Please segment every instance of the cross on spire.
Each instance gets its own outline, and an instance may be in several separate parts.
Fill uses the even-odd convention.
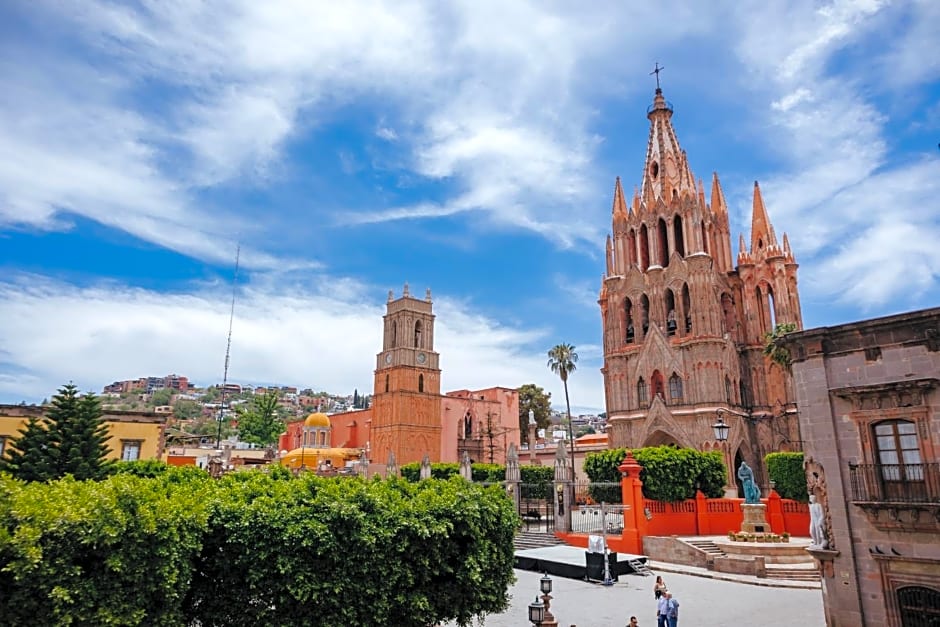
[[[659,77],[659,73],[665,68],[658,65],[656,61],[654,69],[649,75],[655,75],[656,81],[656,86],[657,92],[661,91]]]

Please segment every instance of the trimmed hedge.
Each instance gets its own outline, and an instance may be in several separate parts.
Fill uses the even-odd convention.
[[[775,489],[782,498],[791,499],[803,502],[808,502],[808,494],[807,483],[804,468],[804,457],[802,452],[778,452],[766,455],[764,459],[768,469],[769,479],[775,482]]]
[[[385,625],[422,626],[453,621],[465,626],[480,614],[503,611],[508,605],[507,590],[513,579],[513,535],[519,521],[504,491],[459,480],[412,482],[272,475],[256,471],[239,472],[220,479],[169,470],[152,479],[123,473],[100,482],[63,481],[28,484],[0,476],[0,624],[189,625]]]
[[[679,449],[669,445],[636,449],[631,452],[643,469],[640,474],[644,497],[651,500],[674,502],[695,497],[696,489],[700,489],[709,499],[722,496],[727,473],[720,452],[702,452],[692,449]],[[627,449],[621,448],[587,454],[584,467],[592,482],[617,482],[621,479],[617,468],[624,459]],[[620,503],[622,499],[619,487],[591,486],[591,498],[598,502]]]
[[[554,466],[542,466],[520,465],[520,478],[522,486],[521,498],[532,499],[542,499],[547,498],[551,495],[554,478]],[[472,481],[480,483],[493,483],[505,481],[505,466],[499,464],[471,463]],[[447,479],[459,475],[459,463],[431,463],[431,478]],[[418,482],[420,477],[420,463],[414,462],[400,466],[401,477],[411,482]]]

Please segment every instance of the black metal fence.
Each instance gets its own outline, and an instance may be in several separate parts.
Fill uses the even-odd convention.
[[[520,493],[520,516],[526,531],[536,531],[550,533],[554,532],[554,503],[552,497],[551,485],[542,483],[531,484],[523,483],[519,485]]]
[[[920,464],[879,464],[849,465],[852,500],[872,502],[898,502],[913,503],[940,502],[940,463],[922,463]]]

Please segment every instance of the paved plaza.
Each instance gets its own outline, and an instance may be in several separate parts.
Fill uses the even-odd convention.
[[[761,586],[673,573],[661,572],[662,576],[680,604],[679,627],[740,627],[744,626],[775,627],[825,627],[821,590],[798,589]],[[578,580],[553,577],[552,610],[560,627],[624,627],[632,614],[636,616],[641,626],[655,627],[655,604],[652,589],[655,578],[630,575],[620,577],[620,581],[609,587]],[[540,573],[516,570],[517,583],[511,589],[511,607],[504,614],[487,616],[483,624],[487,627],[519,627],[532,624],[527,621],[527,606],[534,600],[539,588]]]

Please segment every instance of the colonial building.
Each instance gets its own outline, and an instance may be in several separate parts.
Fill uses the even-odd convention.
[[[808,488],[822,506],[822,546],[810,550],[819,561],[827,623],[830,627],[940,625],[940,374],[940,308],[789,334],[779,343],[790,350],[805,450]]]
[[[771,451],[800,449],[800,436],[789,374],[763,355],[764,336],[782,322],[802,326],[797,283],[797,266],[786,235],[778,241],[758,186],[755,181],[749,246],[741,235],[736,259],[732,255],[728,208],[717,174],[712,177],[710,199],[706,198],[703,182],[695,177],[672,125],[673,108],[658,87],[647,113],[650,129],[640,186],[628,203],[618,176],[613,192],[612,231],[606,243],[606,267],[599,298],[603,326],[604,378],[611,447],[631,447],[672,444],[706,450],[723,449],[729,467],[746,460],[763,484],[763,456]],[[711,425],[720,417],[732,426],[727,444],[716,443]]]

